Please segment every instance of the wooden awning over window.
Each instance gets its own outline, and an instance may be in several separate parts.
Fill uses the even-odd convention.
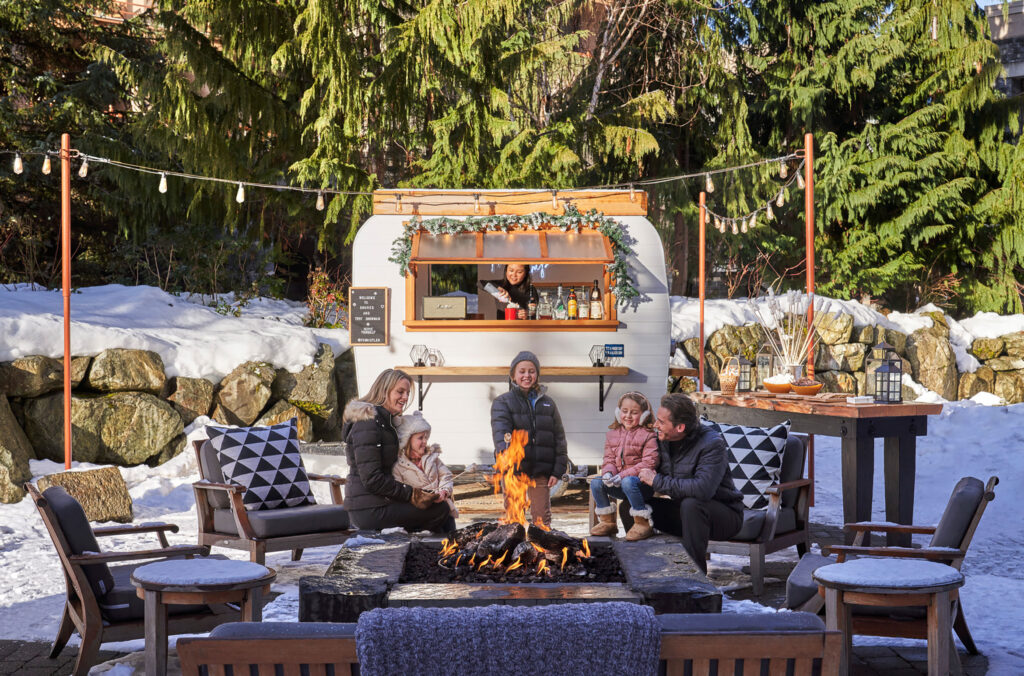
[[[613,262],[611,242],[599,231],[585,229],[579,232],[566,232],[555,229],[533,231],[485,232],[436,235],[421,231],[413,236],[410,263],[490,263],[545,264],[562,263],[598,263],[607,264]]]

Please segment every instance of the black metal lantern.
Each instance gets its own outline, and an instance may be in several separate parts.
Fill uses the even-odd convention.
[[[874,392],[875,403],[902,403],[902,361],[895,351],[891,350],[886,353],[881,363],[873,374]]]
[[[741,354],[736,355],[739,366],[739,377],[737,382],[736,391],[747,392],[751,391],[753,384],[753,376],[752,371],[753,363]]]
[[[879,361],[882,361],[890,359],[890,353],[895,353],[895,347],[889,344],[883,340],[872,348],[872,358]]]

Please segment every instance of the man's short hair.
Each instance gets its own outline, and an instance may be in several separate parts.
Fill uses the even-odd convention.
[[[697,429],[698,421],[698,416],[696,407],[694,403],[687,395],[681,393],[665,394],[661,400],[660,405],[668,411],[671,422],[675,425],[685,424],[687,433]]]

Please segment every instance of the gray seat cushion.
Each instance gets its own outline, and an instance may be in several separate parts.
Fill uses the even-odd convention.
[[[665,614],[656,616],[663,633],[714,633],[719,634],[733,632],[741,633],[764,632],[774,633],[787,631],[800,632],[822,632],[826,629],[822,619],[813,613],[799,612],[781,612],[775,613]]]
[[[959,548],[977,509],[983,499],[985,487],[979,479],[972,477],[963,477],[955,486],[930,542],[929,546]]]
[[[729,540],[747,542],[755,540],[760,535],[768,510],[756,510],[744,509],[743,523],[739,532]],[[796,529],[796,516],[794,508],[782,507],[779,512],[775,531],[776,535],[786,533]]]
[[[355,638],[356,623],[308,622],[265,622],[261,623],[243,622],[232,622],[219,625],[210,632],[209,638],[246,640],[257,639],[283,639]]]
[[[98,599],[101,612],[105,620],[112,622],[120,622],[144,618],[144,600],[138,597],[137,589],[131,582],[130,577],[135,568],[154,561],[145,561],[141,563],[110,567],[114,584],[113,589],[104,596]],[[206,604],[190,604],[186,605],[167,605],[169,615],[189,614],[200,613],[206,611],[212,612]],[[215,556],[210,558],[226,558],[221,556]]]
[[[56,517],[58,525],[73,554],[82,554],[86,552],[99,552],[100,548],[82,506],[60,486],[51,486],[41,493]],[[101,598],[115,586],[114,579],[108,566],[103,563],[81,566],[95,597]]]
[[[818,593],[818,584],[813,579],[813,573],[822,566],[836,563],[836,558],[813,553],[808,553],[801,557],[797,565],[790,574],[786,582],[786,607],[790,609],[800,607]]]
[[[348,529],[350,524],[349,516],[343,505],[325,504],[323,505],[307,505],[269,510],[247,511],[247,515],[255,535],[261,538],[268,538],[324,532]],[[214,528],[217,532],[238,535],[236,525],[230,509],[216,509],[213,513]]]

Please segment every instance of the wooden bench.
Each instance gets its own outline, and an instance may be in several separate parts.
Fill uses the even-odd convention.
[[[715,663],[719,674],[733,674],[739,664],[744,673],[787,673],[788,664],[793,666],[792,676],[810,676],[814,673],[830,676],[837,674],[841,644],[841,633],[826,630],[820,618],[810,613],[790,613],[726,614],[669,614],[656,616],[662,630],[661,657],[668,676],[682,675],[691,666],[693,676],[709,676]],[[271,676],[279,666],[284,673],[299,673],[300,666],[312,676],[326,675],[330,664],[336,676],[352,673],[351,665],[358,663],[354,623],[230,623],[217,627],[207,638],[183,638],[176,641],[183,676],[198,676],[202,666],[211,674],[222,674],[230,664],[235,674],[248,673]],[[816,662],[821,672],[814,669]]]

